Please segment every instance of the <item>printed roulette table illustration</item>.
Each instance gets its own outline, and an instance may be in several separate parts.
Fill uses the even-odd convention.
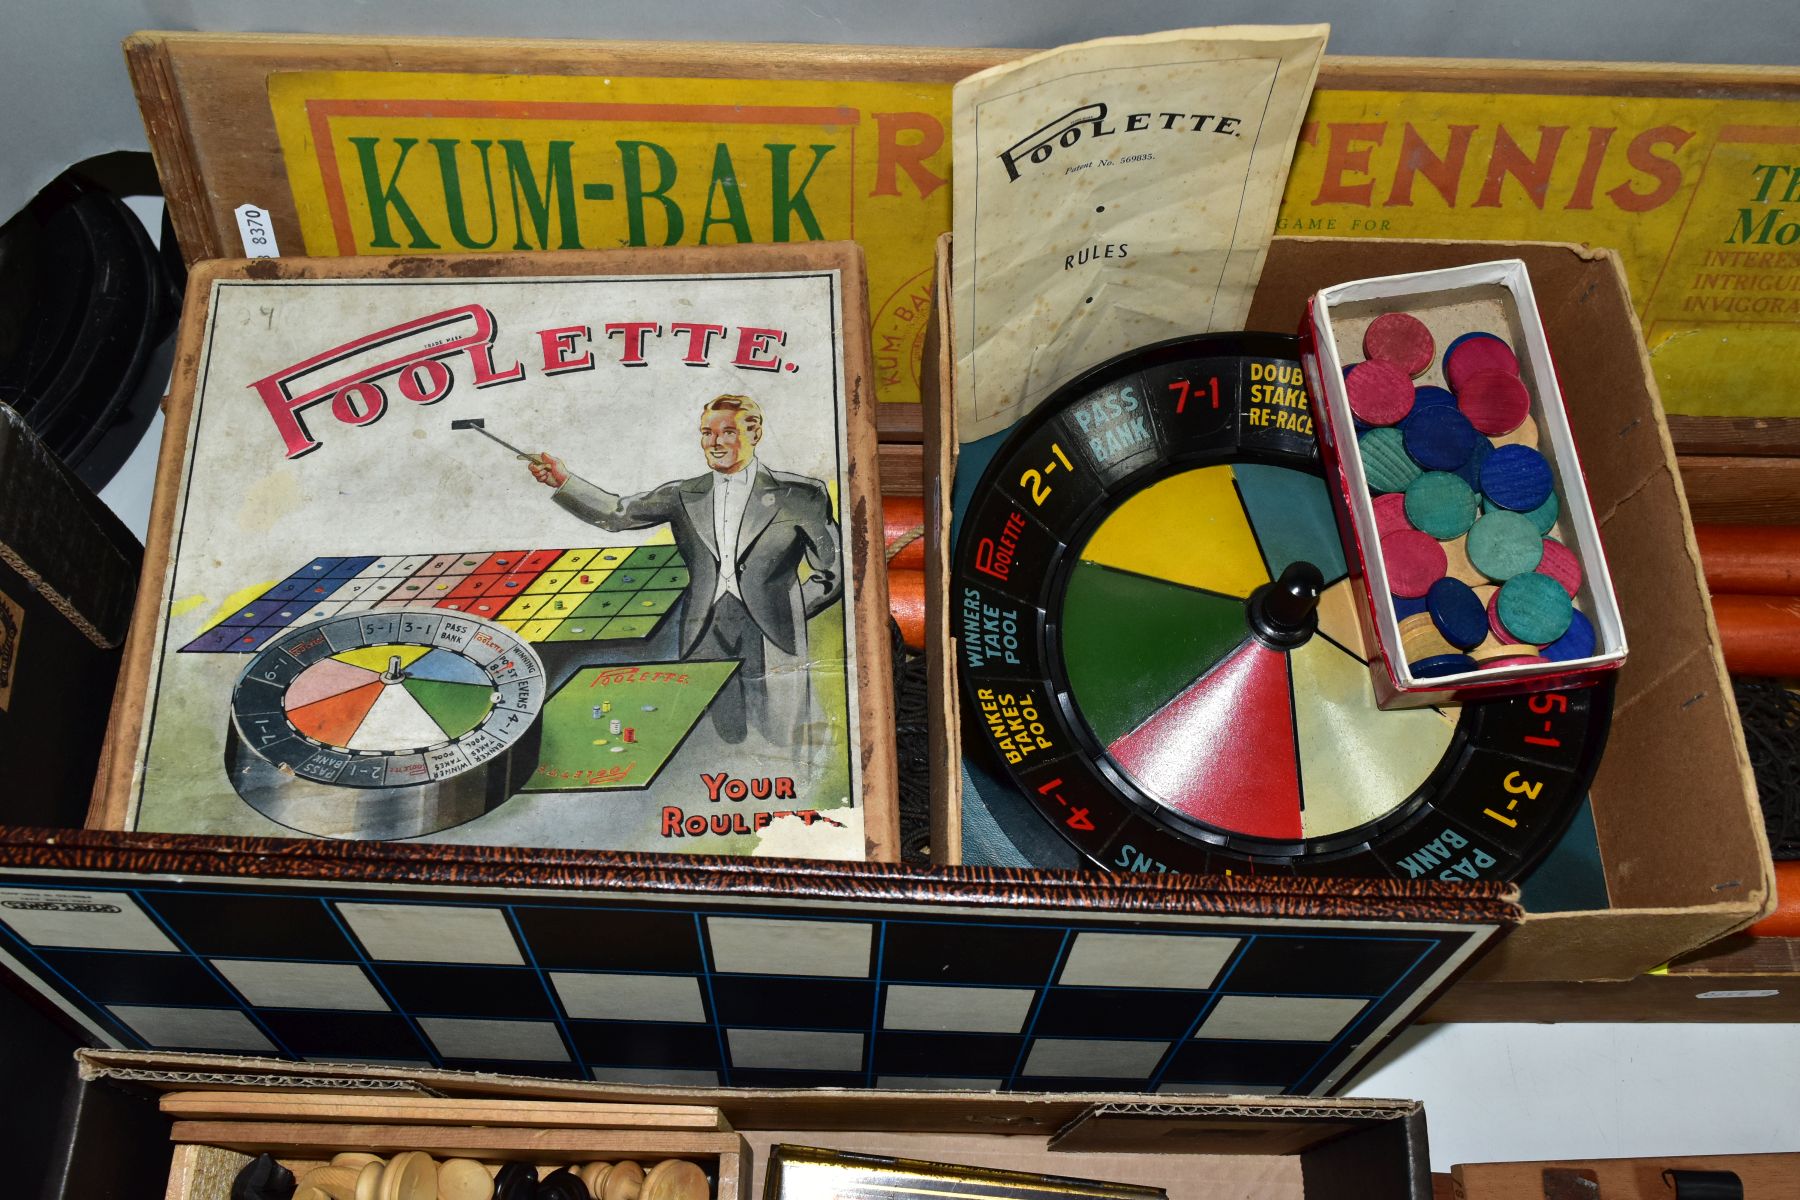
[[[1114,870],[1270,871],[1456,880],[1505,880],[1526,872],[1562,834],[1596,771],[1610,721],[1612,684],[1439,708],[1377,709],[1343,547],[1315,447],[1294,338],[1232,333],[1162,342],[1105,363],[1064,386],[1015,428],[984,472],[961,516],[953,587],[967,753],[1016,787],[1092,864]]]
[[[440,609],[356,613],[302,625],[267,642],[250,657],[233,691],[226,759],[233,783],[243,800],[283,825],[329,836],[406,837],[462,823],[505,800],[520,782],[518,769],[537,742],[536,718],[545,698],[545,668],[535,652],[512,631],[491,622]]]
[[[245,802],[281,825],[315,836],[378,839],[424,836],[463,824],[526,792],[635,790],[650,786],[680,749],[738,666],[735,661],[678,661],[676,619],[690,579],[673,545],[314,558],[183,646],[181,652],[243,656],[230,701],[225,761],[235,790]]]
[[[689,572],[672,544],[489,551],[485,549],[416,554],[319,557],[305,563],[183,646],[183,653],[254,653],[273,636],[296,626],[343,613],[434,608],[493,620],[538,647],[648,637],[656,632],[689,585]]]

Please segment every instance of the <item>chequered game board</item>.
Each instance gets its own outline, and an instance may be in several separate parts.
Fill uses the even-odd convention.
[[[653,634],[689,584],[689,572],[673,545],[656,545],[316,558],[181,648],[185,652],[252,653],[285,629],[343,613],[411,607],[434,607],[463,611],[501,623],[532,643],[644,638]]]
[[[29,977],[115,1046],[266,1054],[294,1059],[377,1061],[632,1083],[1317,1094],[1331,1089],[1493,930],[1492,925],[1108,915],[1030,908],[991,913],[897,902],[822,905],[626,893],[478,892],[292,881],[275,893],[238,882],[113,875],[77,880],[11,873],[0,881],[0,962]]]

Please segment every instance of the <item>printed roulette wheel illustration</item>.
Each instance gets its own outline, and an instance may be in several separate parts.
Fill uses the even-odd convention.
[[[514,632],[490,621],[445,609],[402,609],[340,616],[298,626],[265,643],[248,661],[233,690],[225,762],[239,796],[272,820],[311,835],[347,838],[404,838],[435,832],[469,821],[508,799],[529,772],[540,737],[537,718],[545,698],[544,668],[534,650]]]
[[[1115,870],[1290,872],[1455,880],[1508,880],[1528,870],[1562,834],[1596,771],[1611,716],[1612,683],[1445,708],[1377,709],[1346,560],[1317,454],[1294,339],[1267,333],[1182,338],[1133,351],[1073,379],[1016,426],[985,470],[962,514],[953,567],[965,748],[1011,784],[1093,864]]]

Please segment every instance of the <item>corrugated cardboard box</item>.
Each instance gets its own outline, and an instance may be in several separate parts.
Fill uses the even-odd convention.
[[[533,1108],[550,1128],[535,1131],[542,1149],[520,1148],[493,1156],[548,1163],[627,1156],[633,1136],[672,1155],[719,1165],[719,1200],[726,1200],[726,1145],[733,1198],[763,1200],[763,1170],[770,1146],[780,1143],[1157,1186],[1175,1200],[1251,1194],[1271,1200],[1323,1200],[1375,1196],[1428,1200],[1431,1194],[1424,1111],[1416,1101],[1300,1100],[1239,1096],[1201,1103],[1144,1101],[1132,1095],[1088,1093],[990,1095],[814,1090],[636,1088],[360,1066],[303,1065],[223,1057],[83,1052],[83,1075],[160,1094],[178,1144],[169,1196],[178,1200],[223,1200],[236,1166],[247,1160],[257,1124],[266,1127],[276,1157],[330,1158],[330,1152],[393,1144],[392,1137],[350,1113],[335,1123],[323,1116],[306,1127],[261,1119],[288,1098],[315,1109],[322,1089],[367,1112],[390,1099],[389,1129],[409,1106],[430,1105],[440,1139],[459,1140],[458,1108],[469,1126],[492,1124],[501,1108]],[[670,1117],[711,1113],[716,1132],[670,1132]],[[532,1129],[468,1130],[491,1139],[530,1142]],[[606,1154],[556,1147],[583,1138],[618,1149]],[[311,1138],[306,1156],[295,1151],[296,1135]],[[600,1106],[618,1106],[610,1121],[601,1119]],[[567,1122],[556,1116],[559,1102],[571,1112]]]
[[[1666,1197],[1742,1196],[1749,1197],[1792,1195],[1800,1190],[1800,1153],[1719,1156],[1459,1164],[1452,1171],[1456,1196],[1464,1200],[1539,1200],[1543,1197],[1582,1196],[1603,1197],[1607,1200],[1662,1200]]]
[[[1561,244],[1277,239],[1273,242],[1247,325],[1253,329],[1288,330],[1298,326],[1310,295],[1335,282],[1516,256],[1531,273],[1612,571],[1633,656],[1620,673],[1611,741],[1590,794],[1609,907],[1534,914],[1451,993],[1461,1019],[1506,1019],[1505,988],[1483,992],[1486,1004],[1463,999],[1488,983],[1628,979],[1747,924],[1766,911],[1772,896],[1768,851],[1732,692],[1724,670],[1666,425],[1619,262],[1613,252]],[[933,694],[943,699],[933,710],[934,846],[950,862],[961,862],[957,692],[947,603],[927,619]],[[949,553],[950,499],[957,445],[953,413],[935,401],[953,394],[949,374],[954,356],[940,334],[927,345],[938,372],[927,380],[928,595],[942,597]],[[946,238],[939,251],[939,330],[948,329],[943,283],[949,264]]]

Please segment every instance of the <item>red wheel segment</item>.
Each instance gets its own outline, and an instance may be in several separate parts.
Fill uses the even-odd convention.
[[[1298,841],[1302,836],[1300,788],[1287,655],[1250,641],[1134,730],[1113,742],[1108,751],[1145,791],[1173,809],[1223,831],[1281,841]]]

